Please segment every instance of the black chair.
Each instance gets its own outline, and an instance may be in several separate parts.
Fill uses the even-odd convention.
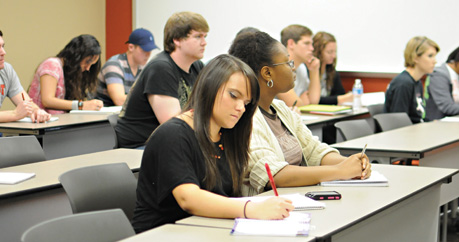
[[[136,199],[136,192],[137,180],[132,172],[129,168],[126,163],[114,163],[94,166],[84,167],[71,170],[64,173],[58,178],[63,187],[70,201],[73,213],[77,213],[91,211],[117,208],[121,208],[124,212],[129,220],[133,217]]]
[[[117,114],[112,114],[107,117],[110,124],[113,129],[114,136],[115,140],[115,144],[114,149],[119,148],[118,143],[117,136],[115,128],[117,124],[118,118],[119,115]]]
[[[32,135],[28,136],[22,136],[0,137],[0,147],[2,151],[0,154],[0,168],[20,165],[42,161],[45,161],[46,159],[44,152],[40,144],[35,136]]]
[[[344,139],[344,140],[348,140],[357,138],[373,134],[373,132],[365,119],[359,119],[355,120],[341,121],[334,124],[337,129],[341,134]]]
[[[411,120],[407,114],[403,112],[399,112],[401,113],[385,113],[377,114],[373,117],[383,132],[386,131],[407,126],[412,125],[412,121]]]
[[[69,215],[48,220],[35,225],[24,232],[21,239],[22,242],[53,242],[57,241],[76,242],[84,241],[87,242],[110,242],[117,241],[136,235],[129,221],[121,209],[114,209],[112,210],[105,210]]]

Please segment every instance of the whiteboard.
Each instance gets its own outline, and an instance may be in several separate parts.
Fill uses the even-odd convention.
[[[438,65],[445,62],[448,55],[459,46],[459,28],[457,20],[459,12],[459,0],[454,0],[224,0],[134,0],[134,28],[142,27],[150,30],[153,34],[158,47],[163,48],[163,31],[166,21],[174,12],[189,11],[200,13],[207,21],[210,27],[207,39],[208,42],[203,60],[205,62],[218,55],[227,52],[237,32],[244,27],[251,26],[266,32],[276,39],[280,40],[280,33],[283,28],[291,24],[299,24],[307,26],[315,33],[319,31],[331,32],[336,38],[338,46],[338,58],[337,67],[338,71],[393,73],[400,73],[404,68],[403,51],[409,39],[414,36],[423,35],[435,41],[441,49],[437,56]]]

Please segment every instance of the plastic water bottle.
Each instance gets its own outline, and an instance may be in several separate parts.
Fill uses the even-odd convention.
[[[362,105],[361,101],[361,97],[363,93],[363,86],[360,79],[356,79],[352,89],[353,97],[353,110],[357,110],[361,109]]]

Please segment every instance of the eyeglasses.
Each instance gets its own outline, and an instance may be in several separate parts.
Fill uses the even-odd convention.
[[[268,66],[276,66],[286,64],[288,64],[293,70],[294,66],[294,60],[289,60],[291,61],[281,63],[271,64]]]

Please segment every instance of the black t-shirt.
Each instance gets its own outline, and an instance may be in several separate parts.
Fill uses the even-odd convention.
[[[414,80],[412,76],[405,70],[397,76],[391,81],[387,90],[386,89],[385,105],[384,107],[385,111],[390,113],[397,112],[403,112],[407,113],[413,123],[420,123],[425,111],[422,103],[423,95],[423,89],[422,82]]]
[[[319,104],[323,104],[336,105],[338,104],[338,96],[341,95],[345,94],[345,90],[342,84],[342,82],[339,74],[336,70],[333,80],[333,86],[331,87],[330,94],[329,96],[321,96],[320,99]]]
[[[203,63],[199,61],[194,62],[190,68],[189,73],[187,73],[177,66],[168,53],[164,52],[160,53],[151,61],[147,65],[142,71],[138,79],[132,87],[123,106],[117,126],[115,127],[117,134],[119,146],[123,148],[135,148],[144,145],[147,139],[154,130],[159,126],[159,122],[152,109],[148,100],[148,95],[153,94],[170,96],[179,99],[181,107],[186,103],[192,88],[200,71],[203,67]]]
[[[132,222],[134,228],[137,233],[168,223],[172,223],[191,215],[181,209],[172,194],[173,189],[182,184],[192,183],[197,185],[204,190],[203,180],[205,176],[205,162],[193,129],[181,119],[173,118],[157,128],[148,141],[144,152],[138,179],[136,208]],[[222,185],[214,188],[211,192],[225,196],[233,196],[231,172],[222,151],[220,154],[221,158],[217,160],[217,166],[221,177]]]

